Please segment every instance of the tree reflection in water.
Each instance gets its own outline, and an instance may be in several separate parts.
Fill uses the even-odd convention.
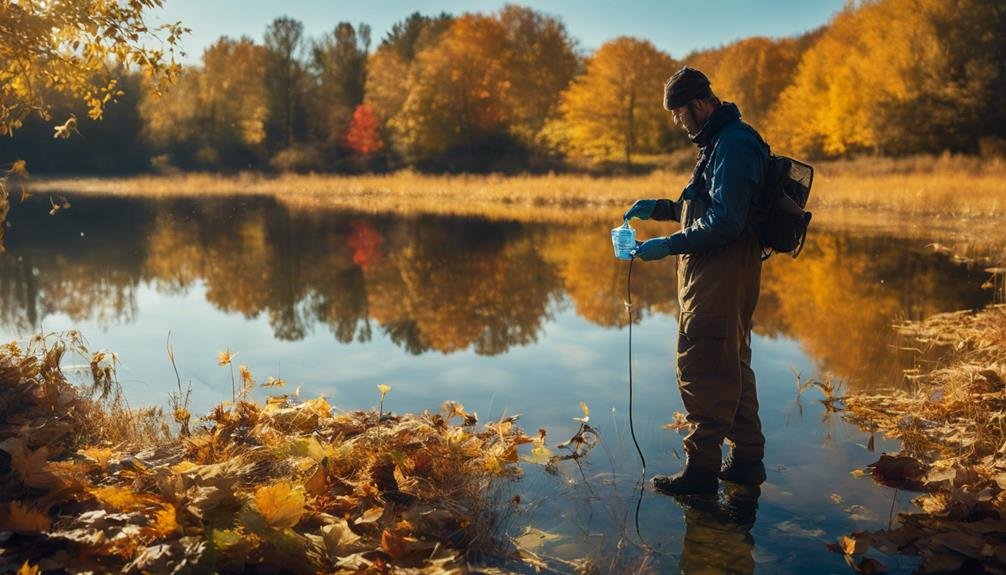
[[[0,255],[0,320],[8,331],[26,334],[38,329],[47,314],[64,313],[76,321],[95,320],[103,325],[133,321],[137,315],[136,289],[144,283],[163,293],[185,293],[199,286],[215,308],[249,318],[265,315],[277,340],[299,340],[321,324],[340,342],[368,341],[376,328],[409,353],[473,351],[484,356],[504,353],[513,346],[531,345],[554,314],[571,307],[581,317],[599,326],[624,327],[625,264],[612,258],[607,222],[568,226],[422,216],[365,215],[325,211],[293,210],[268,198],[188,200],[147,200],[89,197],[52,219],[42,197],[17,211],[6,254]],[[969,270],[944,255],[924,251],[922,241],[883,237],[860,237],[850,232],[815,230],[799,261],[777,256],[766,263],[761,301],[756,316],[756,334],[796,338],[823,370],[841,377],[881,380],[900,368],[889,326],[897,319],[983,305],[991,296],[980,290],[982,270]],[[637,321],[653,314],[675,314],[676,300],[673,261],[637,265],[633,297]],[[667,231],[648,222],[641,224],[641,237]]]

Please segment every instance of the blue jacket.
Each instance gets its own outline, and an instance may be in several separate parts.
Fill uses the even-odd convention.
[[[747,227],[748,212],[763,187],[770,152],[755,129],[740,120],[740,113],[733,103],[724,103],[710,117],[700,132],[692,138],[700,147],[699,162],[691,180],[684,189],[678,201],[664,203],[656,209],[653,218],[680,221],[683,228],[666,239],[669,254],[694,253],[711,249],[728,243],[740,237]]]

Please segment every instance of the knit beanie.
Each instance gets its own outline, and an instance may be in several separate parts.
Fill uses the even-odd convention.
[[[693,68],[686,66],[675,73],[666,81],[664,91],[664,107],[668,110],[683,106],[692,100],[711,97],[712,93],[709,79],[701,72]]]

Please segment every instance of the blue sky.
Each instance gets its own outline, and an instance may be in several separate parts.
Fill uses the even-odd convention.
[[[582,49],[591,50],[620,35],[629,35],[648,39],[675,58],[680,58],[692,50],[712,47],[750,36],[787,36],[804,32],[824,24],[845,4],[845,0],[626,0],[620,2],[591,0],[513,1],[561,18]],[[153,22],[181,20],[193,32],[183,39],[183,48],[188,54],[185,62],[196,63],[205,48],[221,36],[239,37],[245,34],[260,42],[265,28],[274,18],[285,15],[301,20],[308,36],[316,37],[333,29],[339,21],[371,24],[374,48],[394,23],[416,10],[424,14],[476,12],[493,12],[506,2],[483,0],[440,1],[436,0],[380,0],[358,1],[332,0],[166,0],[165,7],[155,13]]]

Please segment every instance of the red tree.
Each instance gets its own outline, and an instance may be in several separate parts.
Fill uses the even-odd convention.
[[[379,133],[379,122],[371,107],[366,104],[361,104],[356,107],[345,139],[347,147],[360,154],[370,154],[380,150],[383,146]]]

